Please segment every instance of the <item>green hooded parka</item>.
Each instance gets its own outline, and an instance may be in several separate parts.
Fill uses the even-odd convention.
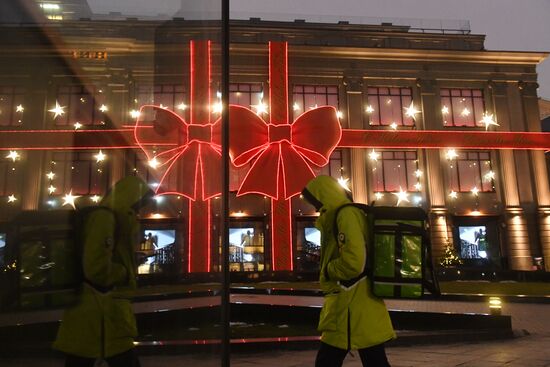
[[[389,315],[383,300],[372,295],[369,282],[365,276],[349,287],[344,286],[341,281],[353,279],[361,275],[365,269],[367,253],[365,243],[367,226],[366,219],[360,209],[352,207],[344,207],[337,216],[338,234],[334,235],[334,218],[337,208],[351,201],[345,191],[334,178],[327,176],[318,176],[307,184],[306,189],[318,202],[320,214],[315,225],[321,232],[320,285],[325,296],[318,327],[322,333],[321,340],[327,344],[345,350],[366,348],[386,342],[396,337]]]
[[[66,309],[54,344],[54,348],[68,354],[90,358],[105,358],[125,352],[134,347],[134,339],[137,335],[137,327],[130,300],[117,296],[117,291],[127,291],[136,288],[135,271],[134,248],[139,235],[139,226],[134,208],[151,192],[147,185],[138,178],[130,176],[119,181],[101,202],[101,206],[112,210],[98,209],[92,212],[86,220],[84,228],[84,239],[82,261],[85,280],[76,305]],[[114,289],[103,293],[96,288]]]

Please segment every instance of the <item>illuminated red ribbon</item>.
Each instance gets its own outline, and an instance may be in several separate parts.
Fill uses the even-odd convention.
[[[221,124],[219,118],[214,124],[189,124],[178,115],[166,109],[156,106],[149,105],[141,107],[140,116],[136,124],[134,132],[137,143],[147,156],[149,161],[156,159],[158,163],[157,171],[163,172],[156,190],[156,194],[177,194],[182,195],[192,200],[206,200],[221,194]],[[174,180],[178,183],[177,191],[167,186]],[[169,149],[155,153],[159,147],[169,147]],[[176,173],[182,180],[173,177]],[[202,192],[201,197],[197,197],[197,192]],[[202,185],[202,190],[198,189],[198,185]]]
[[[341,129],[335,108],[330,106],[324,106],[308,111],[300,116],[291,124],[276,124],[267,123],[252,111],[244,107],[231,105],[230,110],[230,153],[233,163],[238,167],[242,166],[256,158],[252,166],[242,183],[238,191],[238,195],[250,193],[263,194],[274,199],[287,199],[301,192],[308,181],[315,177],[311,165],[321,167],[327,164],[332,151],[336,148],[341,136]],[[278,190],[279,175],[283,178],[283,185],[282,190]]]

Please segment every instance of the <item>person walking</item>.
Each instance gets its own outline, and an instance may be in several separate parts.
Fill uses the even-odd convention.
[[[340,206],[352,202],[351,195],[331,176],[318,176],[307,184],[302,193],[303,198],[315,207],[320,214],[315,225],[321,232],[320,285],[324,295],[324,302],[317,329],[321,332],[321,345],[317,354],[315,363],[315,367],[341,367],[348,352],[358,350],[363,366],[376,367],[390,366],[385,353],[384,343],[396,337],[389,315],[383,300],[373,295],[365,271],[367,252],[366,254],[367,225],[366,218],[360,209],[349,206],[341,209],[336,219],[336,211]],[[337,233],[335,233],[335,219],[337,224]]]
[[[83,231],[82,262],[84,280],[77,304],[66,309],[53,347],[66,354],[65,367],[89,367],[107,362],[110,367],[139,367],[139,361],[134,351],[134,339],[137,335],[137,327],[130,300],[117,296],[115,291],[136,289],[134,250],[139,239],[139,225],[136,214],[147,198],[153,195],[147,184],[137,177],[129,176],[119,181],[100,203],[100,208],[95,209],[87,216]]]

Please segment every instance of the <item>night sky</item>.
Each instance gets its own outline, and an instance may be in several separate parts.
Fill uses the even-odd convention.
[[[259,16],[265,19],[277,13],[281,19],[290,20],[298,19],[315,20],[315,16],[321,16],[323,20],[333,21],[358,19],[359,17],[378,18],[409,18],[414,24],[426,19],[425,24],[437,24],[437,20],[443,20],[449,24],[448,20],[468,20],[473,34],[486,34],[486,49],[491,50],[522,51],[550,51],[550,0],[372,0],[269,0],[231,0],[232,16],[241,17]],[[95,14],[116,11],[130,15],[151,15],[164,14],[169,17],[180,9],[182,0],[114,0],[87,0]],[[538,68],[540,89],[539,96],[550,100],[550,60],[546,59]],[[215,0],[183,0],[187,4],[185,8],[207,9],[211,6],[215,11],[219,2]]]

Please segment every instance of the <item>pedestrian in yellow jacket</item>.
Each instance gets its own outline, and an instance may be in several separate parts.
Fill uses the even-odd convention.
[[[322,333],[321,344],[316,360],[316,367],[341,367],[349,350],[358,350],[364,366],[389,366],[384,349],[384,343],[396,337],[387,309],[383,301],[372,294],[369,282],[364,272],[368,255],[366,251],[367,227],[366,218],[360,209],[353,207],[345,207],[338,213],[337,224],[338,233],[334,233],[334,225],[336,210],[342,205],[352,202],[351,196],[334,178],[327,176],[318,176],[307,184],[302,193],[305,200],[314,205],[320,214],[315,225],[321,232],[320,285],[324,295],[324,303],[321,313],[318,328]]]
[[[143,181],[133,176],[129,176],[119,181],[100,203],[101,208],[92,211],[87,218],[84,227],[84,238],[82,260],[84,281],[77,305],[66,309],[53,347],[67,354],[66,367],[93,367],[96,360],[106,360],[110,367],[135,367],[140,365],[134,351],[134,339],[137,335],[137,327],[130,300],[116,296],[117,291],[135,289],[136,283],[134,252],[135,242],[139,237],[139,226],[136,215],[138,208],[152,192]]]

